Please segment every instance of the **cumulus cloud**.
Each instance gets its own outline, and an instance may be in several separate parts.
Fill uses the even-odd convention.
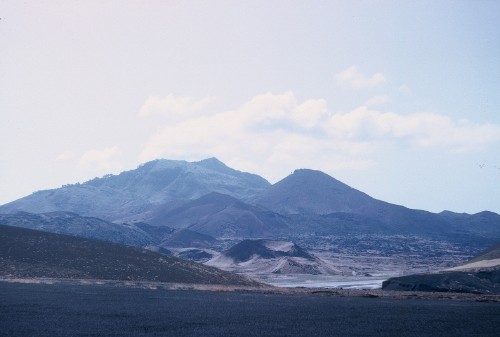
[[[388,102],[389,100],[390,99],[386,96],[375,96],[371,98],[365,103],[365,106],[371,106],[380,105]]]
[[[85,153],[80,157],[79,164],[80,168],[97,172],[116,172],[121,170],[122,166],[119,160],[121,153],[120,149],[116,146],[111,147],[107,147],[101,150],[95,150],[97,149],[90,150]]]
[[[365,105],[348,112],[330,113],[325,100],[317,99],[298,101],[292,91],[277,95],[269,93],[255,96],[236,109],[217,113],[202,115],[177,121],[172,121],[159,132],[151,136],[143,150],[141,160],[148,160],[160,157],[195,160],[215,155],[233,167],[259,173],[270,179],[283,177],[295,168],[304,166],[328,171],[335,169],[365,169],[377,164],[377,154],[389,144],[411,148],[438,148],[450,152],[473,151],[500,140],[500,126],[488,124],[478,124],[433,113],[402,114],[375,110],[369,106],[386,101],[386,97],[380,96],[372,99]]]
[[[336,76],[337,84],[354,89],[358,89],[369,88],[382,84],[386,81],[385,76],[381,73],[376,73],[369,77],[368,77],[359,70],[357,66],[354,65],[340,72]]]
[[[149,96],[140,109],[139,116],[163,115],[171,118],[172,119],[176,119],[189,117],[203,110],[214,98],[207,96],[201,99],[197,100],[189,96],[177,96],[170,94],[164,97],[158,96]]]
[[[461,152],[477,150],[490,143],[500,141],[500,126],[489,124],[476,124],[465,120],[453,121],[450,117],[433,113],[422,112],[405,115],[398,114],[393,112],[382,112],[368,109],[365,105],[347,113],[341,113],[333,115],[327,124],[326,128],[331,136],[341,139],[381,141],[404,142],[419,147],[439,147],[447,149],[453,152]]]

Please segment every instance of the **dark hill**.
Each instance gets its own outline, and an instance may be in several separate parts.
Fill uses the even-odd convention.
[[[492,247],[479,254],[479,255],[468,261],[468,263],[472,263],[481,261],[486,260],[500,259],[500,242],[499,242]]]
[[[300,257],[312,260],[315,258],[313,257],[299,246],[294,243],[290,242],[276,241],[260,239],[261,240],[244,240],[227,250],[224,254],[227,257],[231,258],[236,262],[244,262],[249,260],[254,256],[266,259],[270,259],[280,257]]]
[[[382,289],[385,290],[408,291],[450,292],[486,294],[500,294],[500,269],[489,270],[474,272],[463,272],[457,271],[432,274],[412,275],[393,278],[383,282]]]
[[[500,257],[500,242],[464,264],[438,273],[428,274],[411,275],[389,279],[383,283],[383,290],[437,291],[440,292],[464,292],[488,294],[500,294],[500,264],[498,260]]]
[[[136,225],[118,224],[93,217],[86,217],[70,212],[52,212],[40,214],[35,214],[24,212],[18,212],[14,214],[0,214],[0,225],[6,225],[34,229],[49,232],[102,240],[131,245],[142,246],[155,243],[154,233],[149,233]]]
[[[327,214],[337,212],[355,212],[377,202],[378,201],[365,194],[352,188],[345,184],[320,171],[305,169],[294,170],[294,173],[275,184],[262,193],[258,199],[257,203],[279,213],[288,214]]]
[[[211,236],[186,229],[181,229],[176,231],[175,231],[169,236],[160,243],[161,246],[168,247],[192,247],[205,248],[213,246],[217,241],[216,239]]]
[[[281,233],[288,228],[285,218],[271,211],[250,205],[230,196],[214,192],[192,201],[186,202],[183,206],[173,209],[167,208],[165,212],[160,208],[148,222],[153,224],[179,228],[186,228],[218,238],[221,237],[258,237],[274,235]]]
[[[203,265],[138,248],[89,239],[85,239],[15,227],[5,226],[0,226],[0,276],[10,278],[55,278],[125,280],[201,284],[239,285],[254,286],[259,284],[241,276]]]

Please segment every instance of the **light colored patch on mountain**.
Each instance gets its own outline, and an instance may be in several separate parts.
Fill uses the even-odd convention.
[[[292,249],[294,245],[294,243],[290,241],[264,241],[264,246],[271,250],[276,251],[286,252],[290,252]]]
[[[476,269],[483,268],[491,268],[500,266],[500,258],[496,259],[486,260],[483,260],[479,261],[447,269],[445,270],[448,271],[459,271]]]

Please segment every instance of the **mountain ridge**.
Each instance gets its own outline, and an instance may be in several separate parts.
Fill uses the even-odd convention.
[[[328,261],[335,261],[346,272],[376,273],[378,269],[389,270],[379,261],[391,261],[389,272],[394,273],[398,270],[441,270],[463,261],[500,238],[500,215],[488,211],[472,214],[447,212],[435,213],[413,209],[379,200],[353,188],[320,171],[300,169],[273,185],[255,175],[231,169],[214,157],[198,162],[159,160],[148,162],[132,170],[91,180],[83,184],[67,185],[57,189],[39,192],[0,207],[0,223],[115,241],[211,263],[218,263],[234,270],[277,272],[335,273],[338,268]],[[221,252],[245,239],[261,239],[296,242],[319,258],[317,265],[304,258],[283,256],[273,261],[253,261],[251,267],[244,265],[251,262],[226,264],[224,260],[215,261]],[[347,266],[343,260],[356,261],[357,265]],[[36,214],[16,213],[27,209]],[[423,269],[430,262],[430,267]]]
[[[226,166],[214,157],[205,161],[195,162],[161,159],[154,160],[140,165],[135,169],[122,172],[117,175],[106,175],[100,178],[95,178],[83,183],[69,184],[59,188],[40,191],[0,206],[0,213],[11,213],[15,211],[24,211],[34,213],[43,213],[55,211],[67,211],[86,216],[94,216],[111,221],[118,221],[140,215],[152,209],[157,205],[170,201],[195,199],[211,192],[217,192],[233,196],[243,200],[250,198],[270,185],[264,178],[256,175],[235,170]]]
[[[351,187],[320,171],[307,169],[299,169],[273,185],[257,175],[232,169],[214,157],[195,162],[159,159],[142,164],[133,170],[90,180],[84,184],[66,185],[58,189],[42,191],[1,206],[0,213],[23,211],[38,213],[65,211],[98,218],[117,223],[150,222],[155,225],[176,228],[186,228],[216,237],[260,237],[281,235],[290,230],[307,233],[319,231],[332,234],[339,228],[354,232],[361,230],[377,233],[398,234],[396,233],[459,235],[474,235],[486,239],[500,237],[500,215],[487,211],[473,214],[446,212],[436,213],[413,209],[379,200]]]

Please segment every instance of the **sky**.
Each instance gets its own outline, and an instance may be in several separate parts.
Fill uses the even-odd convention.
[[[0,205],[42,190],[136,168],[139,164],[158,158],[194,161],[215,156],[232,168],[259,174],[274,184],[300,167],[320,170],[378,199],[416,209],[474,213],[486,210],[500,212],[500,1],[410,1],[296,1],[292,0],[258,1],[154,1],[0,0]]]

